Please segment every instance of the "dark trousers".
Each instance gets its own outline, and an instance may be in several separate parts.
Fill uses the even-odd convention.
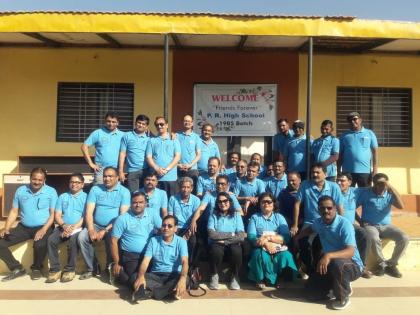
[[[165,273],[149,272],[145,274],[146,285],[146,289],[152,291],[152,297],[157,300],[161,300],[163,299],[172,297],[174,294],[174,290],[180,278],[180,274],[176,272],[170,273]]]
[[[139,268],[144,256],[139,253],[134,253],[122,250],[121,249],[120,256],[120,264],[123,268],[117,278],[117,281],[122,284],[126,285],[132,288],[136,279]]]
[[[178,190],[177,183],[176,181],[159,181],[157,186],[158,188],[166,191],[168,199],[172,196],[176,194]]]
[[[357,187],[367,187],[371,185],[371,174],[369,173],[351,173],[352,177],[352,186],[355,187],[357,183]]]
[[[226,245],[222,244],[214,243],[210,245],[210,260],[211,262],[210,267],[210,271],[212,275],[217,274],[223,261],[224,256],[228,257],[230,265],[230,271],[233,277],[239,280],[239,272],[242,264],[242,260],[243,254],[242,247],[240,243]]]
[[[337,300],[344,300],[350,293],[350,282],[354,281],[361,276],[361,271],[358,265],[354,263],[351,259],[332,259],[327,268],[327,273],[324,275],[320,275],[317,271],[311,274],[305,286],[313,296],[315,295],[319,298],[325,298],[331,288]]]
[[[307,269],[307,272],[310,273],[314,272],[316,269],[316,265],[318,261],[321,254],[321,250],[322,248],[319,237],[317,234],[311,243],[309,240],[309,237],[305,237],[299,240],[299,256],[301,261],[303,262]]]
[[[12,229],[9,234],[4,239],[0,239],[0,259],[3,260],[8,267],[12,271],[18,268],[22,268],[21,263],[15,259],[9,247],[14,245],[25,241],[29,239],[33,239],[37,231],[42,228],[42,226],[34,227],[26,227],[20,223],[19,223],[16,228]],[[33,264],[30,269],[41,270],[43,265],[43,262],[47,254],[47,240],[53,229],[53,227],[50,227],[42,239],[33,242]]]
[[[199,254],[197,246],[197,235],[195,234],[191,235],[187,241],[188,248],[189,262],[189,267],[193,268],[198,266],[199,260]],[[179,236],[183,237],[186,232],[187,234],[188,230],[186,229],[178,229],[177,233],[175,233]]]
[[[127,187],[130,191],[132,193],[139,190],[139,188],[141,188],[143,187],[144,175],[144,170],[141,170],[137,171],[128,173],[127,178]]]
[[[77,259],[78,249],[77,239],[79,233],[74,234],[69,237],[63,238],[61,237],[62,229],[55,229],[48,238],[47,246],[48,248],[48,254],[50,265],[50,271],[55,272],[60,271],[60,263],[59,259],[58,248],[59,244],[68,240],[67,249],[68,254],[67,259],[67,263],[63,270],[65,272],[74,272],[76,264]]]

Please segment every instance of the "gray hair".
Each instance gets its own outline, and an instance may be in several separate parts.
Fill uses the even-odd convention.
[[[192,186],[193,186],[193,182],[192,178],[191,178],[187,176],[183,177],[181,177],[178,181],[178,185],[181,186],[186,182],[190,183],[191,185]]]

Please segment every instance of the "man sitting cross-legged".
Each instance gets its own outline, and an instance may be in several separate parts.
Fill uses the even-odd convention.
[[[143,260],[140,266],[138,275],[134,285],[133,302],[146,296],[145,291],[150,292],[152,298],[159,300],[170,298],[180,299],[185,292],[187,283],[188,265],[188,253],[187,242],[181,237],[176,235],[177,227],[177,218],[171,215],[167,215],[163,220],[161,230],[161,235],[151,238],[147,246]],[[149,273],[147,272],[150,262],[153,262]]]

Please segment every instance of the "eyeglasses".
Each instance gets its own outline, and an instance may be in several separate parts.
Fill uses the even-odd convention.
[[[229,199],[219,199],[217,202],[220,204],[227,204],[229,201]]]
[[[264,204],[273,204],[273,201],[271,200],[262,200],[261,203]]]
[[[327,210],[330,211],[333,209],[333,206],[320,206],[317,208],[321,211]]]
[[[165,123],[156,123],[155,126],[157,127],[161,127],[165,126]]]
[[[169,229],[174,227],[174,225],[170,224],[162,224],[162,228],[168,228]]]

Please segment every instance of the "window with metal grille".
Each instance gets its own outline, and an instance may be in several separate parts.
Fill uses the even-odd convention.
[[[133,126],[134,88],[134,84],[128,83],[80,83],[58,82],[57,118],[56,140],[59,142],[83,142],[89,135],[94,130],[103,126],[104,122],[104,115],[109,111],[114,111],[120,116],[119,129],[126,131],[131,130]]]
[[[363,125],[367,128],[371,129],[375,132],[380,147],[412,147],[412,90],[408,88],[376,88],[354,87],[337,87],[337,134],[339,135],[348,129],[347,115],[351,112],[359,112],[363,120]]]

